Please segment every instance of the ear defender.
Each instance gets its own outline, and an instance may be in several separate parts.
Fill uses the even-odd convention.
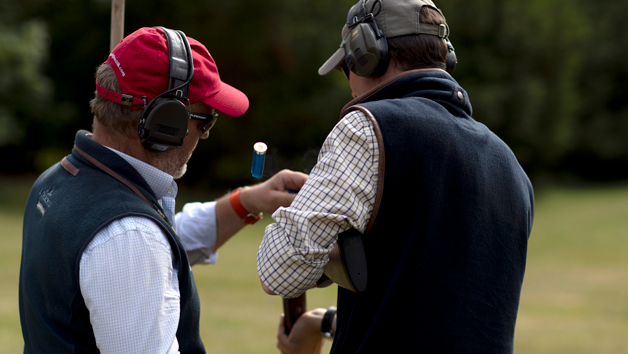
[[[350,30],[343,40],[343,46],[345,50],[344,62],[349,70],[359,76],[366,77],[377,77],[383,75],[389,66],[390,58],[386,37],[374,18],[382,8],[381,0],[375,0],[370,12],[366,11],[365,0],[361,0],[352,7],[348,13],[346,26]],[[454,48],[449,39],[449,28],[446,24],[434,25],[422,23],[417,33],[437,36],[445,40],[448,50],[446,65],[446,70],[449,74],[453,74],[457,61]],[[373,14],[376,5],[380,5],[377,13]],[[435,8],[438,12],[442,14],[440,10]]]
[[[163,152],[172,150],[183,144],[183,140],[187,134],[189,117],[188,108],[180,101],[176,99],[162,98],[153,100],[151,107],[147,107],[139,122],[139,136],[143,147],[152,152]]]
[[[367,77],[375,77],[383,75],[387,70],[390,60],[387,40],[383,32],[376,23],[375,18],[372,12],[367,13],[364,3],[364,0],[360,0],[349,12],[347,19],[347,27],[351,29],[344,39],[345,53],[345,62],[348,68],[358,76]],[[377,0],[373,6],[379,3],[381,11],[381,2]]]
[[[373,24],[367,23],[361,23],[357,25],[351,30],[347,39],[345,61],[349,69],[357,75],[364,77],[375,77],[383,75],[388,67],[389,63],[389,57],[388,46],[386,38],[383,34],[377,34],[372,25],[378,26],[373,22]]]
[[[183,31],[175,31],[161,27],[155,27],[162,29],[167,40],[169,53],[169,86],[168,90],[154,98],[145,108],[138,126],[139,138],[144,148],[152,152],[164,152],[172,150],[182,145],[184,139],[188,132],[187,128],[190,118],[189,109],[182,101],[188,101],[189,86],[194,72],[191,48]]]

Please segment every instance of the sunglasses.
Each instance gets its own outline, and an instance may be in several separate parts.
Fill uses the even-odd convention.
[[[219,115],[213,108],[210,114],[192,113],[190,113],[190,118],[195,119],[201,120],[202,124],[201,128],[200,129],[202,133],[203,134],[207,133],[215,124]]]

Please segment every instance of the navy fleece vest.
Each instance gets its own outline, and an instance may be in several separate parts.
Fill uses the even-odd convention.
[[[533,217],[533,191],[529,180],[509,148],[482,124],[473,120],[467,95],[449,75],[443,72],[420,72],[401,77],[358,104],[373,114],[376,129],[381,131],[384,156],[383,194],[376,219],[370,231],[364,238],[368,267],[368,285],[365,293],[354,293],[339,287],[337,331],[331,353],[512,353],[515,325],[526,260],[527,244]]]
[[[54,165],[40,176],[32,188],[25,211],[19,294],[20,313],[26,353],[98,353],[87,309],[79,288],[79,263],[83,251],[98,231],[114,220],[131,215],[143,216],[154,220],[166,232],[175,257],[174,264],[178,269],[181,303],[181,313],[177,336],[181,353],[205,353],[199,333],[200,304],[195,284],[185,251],[170,224],[164,220],[156,210],[162,212],[152,191],[138,172],[119,156],[86,136],[87,131],[78,131],[75,145],[129,181],[152,203],[152,208],[125,185],[97,168],[73,150],[72,154],[66,157],[67,161]]]

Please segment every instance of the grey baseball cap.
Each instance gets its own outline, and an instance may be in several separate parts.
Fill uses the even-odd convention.
[[[434,35],[444,38],[449,37],[449,29],[447,25],[439,25],[441,26],[419,23],[419,17],[420,11],[423,6],[428,6],[442,13],[434,4],[431,0],[360,0],[349,12],[349,17],[354,13],[357,6],[361,6],[362,1],[368,12],[373,12],[375,16],[375,21],[387,38],[391,38],[404,35],[415,34],[427,34]],[[348,18],[342,30],[342,41],[339,48],[318,70],[319,75],[325,75],[335,69],[340,70],[340,63],[345,59],[345,39],[349,33],[351,23],[355,20]]]

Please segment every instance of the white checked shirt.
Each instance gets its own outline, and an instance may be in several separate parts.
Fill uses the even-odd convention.
[[[80,287],[88,309],[97,345],[102,353],[179,353],[179,346],[176,338],[180,309],[180,296],[177,269],[173,268],[173,254],[166,235],[155,222],[147,218],[134,216],[116,220],[98,232],[83,253],[80,263]],[[139,160],[112,149],[133,166],[142,176],[153,190],[167,217],[175,223],[177,232],[193,264],[198,262],[215,263],[217,254],[212,252],[216,239],[215,202],[186,204],[180,214],[174,215],[177,186],[171,176]]]
[[[323,273],[323,269],[329,258],[329,254],[336,243],[338,234],[353,227],[363,233],[373,212],[378,176],[379,152],[372,124],[368,118],[360,111],[353,111],[343,117],[327,137],[318,156],[318,160],[307,181],[289,208],[278,208],[272,217],[277,222],[266,227],[264,238],[258,251],[257,266],[260,279],[274,292],[285,297],[294,297],[312,287]]]

